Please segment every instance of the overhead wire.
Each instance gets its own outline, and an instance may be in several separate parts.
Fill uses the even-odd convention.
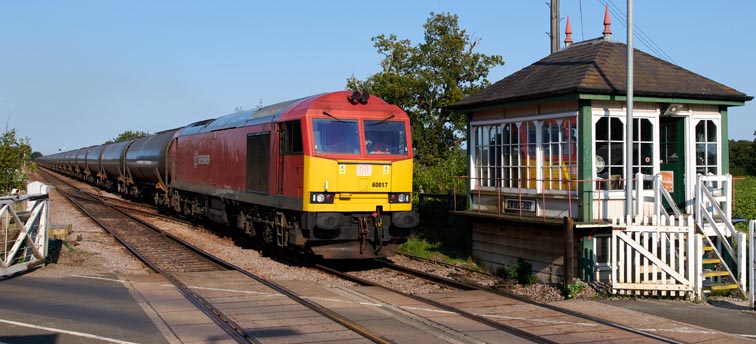
[[[665,52],[663,48],[656,43],[651,37],[641,30],[638,26],[634,24],[633,28],[636,34],[636,38],[640,43],[646,47],[658,57],[668,61],[669,62],[676,64],[673,58]],[[627,26],[626,15],[621,8],[614,4],[612,0],[599,0],[601,4],[608,6],[610,13],[626,28]]]
[[[584,24],[583,17],[582,0],[579,0],[580,19],[581,27],[581,40],[583,41],[585,40],[584,31],[584,27],[583,22]]]

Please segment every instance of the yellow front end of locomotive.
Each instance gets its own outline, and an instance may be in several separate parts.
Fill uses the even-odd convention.
[[[303,210],[309,212],[374,212],[379,205],[383,212],[410,211],[412,207],[410,197],[412,190],[412,177],[413,159],[394,161],[379,161],[337,160],[306,156],[304,162],[305,176],[304,181]]]

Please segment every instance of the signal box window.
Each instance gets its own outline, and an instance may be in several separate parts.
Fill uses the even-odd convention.
[[[711,120],[703,120],[698,123],[695,128],[696,146],[696,173],[705,175],[708,174],[718,174],[718,154],[719,150],[717,142],[718,132],[717,126],[715,122]]]
[[[407,154],[407,140],[404,122],[369,121],[365,121],[365,145],[367,154]]]
[[[499,187],[503,189],[517,190],[528,189],[533,192],[552,191],[559,194],[576,188],[570,183],[577,175],[577,148],[576,143],[577,133],[576,116],[543,120],[523,121],[486,125],[472,125],[473,164],[472,169],[477,187]]]
[[[624,171],[624,123],[618,118],[601,117],[595,125],[595,131],[596,135],[594,163],[597,177],[601,180],[597,186],[602,190],[622,190],[623,188],[621,181]]]
[[[313,125],[314,145],[316,153],[354,154],[360,154],[360,139],[357,121],[332,120],[326,119],[313,119]]]
[[[544,121],[541,126],[541,149],[543,153],[542,169],[544,186],[545,189],[554,190],[562,190],[575,189],[576,185],[570,184],[568,181],[576,179],[577,175],[577,135],[576,118],[572,118],[548,120]]]
[[[303,151],[301,125],[301,121],[292,121],[283,123],[282,133],[280,137],[281,141],[281,154],[301,154]]]

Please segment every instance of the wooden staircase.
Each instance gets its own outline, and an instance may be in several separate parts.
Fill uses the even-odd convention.
[[[710,295],[717,293],[725,294],[739,291],[739,286],[736,281],[729,268],[723,263],[723,259],[717,253],[713,246],[708,245],[703,247],[704,254],[702,261],[703,292]]]
[[[745,235],[736,230],[731,220],[732,208],[732,181],[731,176],[705,176],[699,175],[697,179],[695,205],[696,228],[698,232],[703,234],[703,254],[701,265],[703,282],[702,287],[703,292],[710,295],[717,293],[727,294],[734,292],[743,297],[747,297],[745,287]]]

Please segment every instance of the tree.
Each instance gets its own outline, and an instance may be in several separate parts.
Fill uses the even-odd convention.
[[[132,139],[148,136],[151,135],[147,132],[141,131],[134,131],[128,130],[123,132],[116,137],[112,139],[105,142],[105,144],[117,142]]]
[[[742,140],[729,140],[729,153],[730,173],[737,176],[741,176],[756,175],[756,138],[752,141]],[[756,132],[753,133],[756,137]]]
[[[347,81],[348,88],[368,91],[400,107],[408,113],[412,123],[413,146],[415,150],[416,171],[447,162],[459,160],[460,148],[466,137],[466,117],[452,112],[448,107],[465,97],[489,85],[487,78],[490,69],[503,64],[503,58],[498,55],[487,56],[473,51],[480,43],[480,39],[474,39],[458,26],[458,15],[431,13],[424,26],[424,41],[414,47],[409,40],[399,40],[396,35],[380,35],[372,38],[374,46],[383,57],[380,63],[382,70],[363,81],[351,76]],[[424,183],[416,179],[416,185],[422,185],[426,191],[445,191],[432,178]],[[464,163],[461,168],[453,173],[464,174]]]
[[[35,160],[39,158],[44,156],[43,155],[41,152],[35,151],[32,153],[31,154],[31,161],[37,161]]]
[[[21,189],[25,187],[28,177],[27,172],[32,171],[36,169],[36,165],[31,162],[31,148],[28,138],[17,139],[15,129],[5,131],[0,139],[0,188],[4,194],[10,192],[13,188]]]

